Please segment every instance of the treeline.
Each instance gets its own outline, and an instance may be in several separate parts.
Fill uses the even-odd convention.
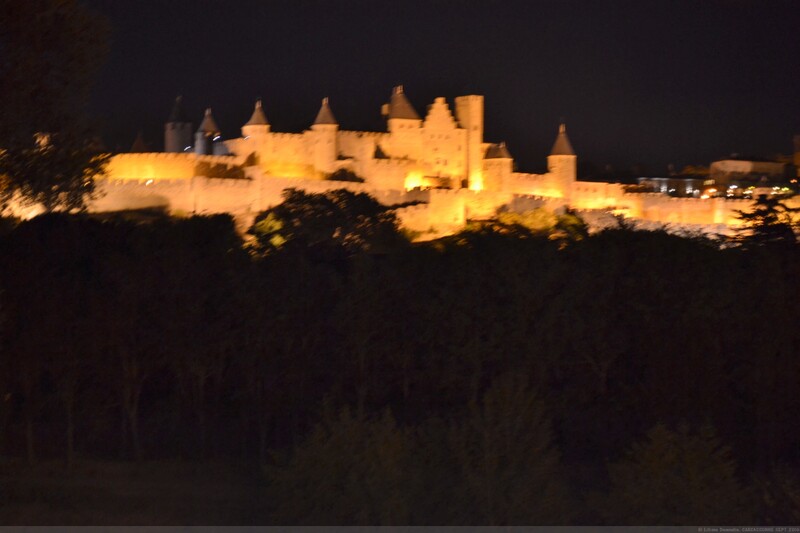
[[[276,523],[347,524],[610,524],[797,523],[800,380],[800,256],[794,247],[721,248],[714,242],[618,228],[588,237],[580,232],[542,233],[507,225],[485,225],[444,240],[414,245],[387,230],[396,220],[358,195],[307,198],[296,192],[283,207],[259,217],[256,243],[243,243],[230,217],[157,218],[144,224],[119,217],[45,215],[7,229],[0,240],[0,332],[0,454],[28,458],[221,459],[262,465]],[[377,218],[333,224],[356,200]]]

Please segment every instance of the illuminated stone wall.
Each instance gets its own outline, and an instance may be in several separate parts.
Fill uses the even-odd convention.
[[[663,194],[626,194],[620,184],[576,181],[576,155],[549,155],[546,175],[513,172],[513,158],[483,158],[490,144],[483,142],[483,96],[473,95],[455,98],[455,114],[444,98],[435,98],[423,119],[389,118],[386,132],[342,131],[336,126],[315,126],[301,133],[272,132],[268,125],[243,126],[241,138],[224,141],[232,156],[216,156],[175,153],[118,154],[110,160],[106,178],[98,180],[99,197],[89,205],[94,212],[157,207],[176,213],[231,213],[240,221],[251,220],[258,212],[282,202],[282,191],[292,186],[313,193],[341,188],[370,194],[386,205],[421,201],[396,211],[404,226],[430,236],[451,233],[463,227],[467,220],[491,217],[500,209],[523,211],[540,207],[555,210],[570,206],[600,219],[607,212],[621,214],[643,223],[705,226],[735,223],[735,209],[747,209],[747,202],[721,199],[671,198]],[[364,179],[365,183],[329,181],[329,173],[344,168]],[[17,211],[28,217],[36,211]]]

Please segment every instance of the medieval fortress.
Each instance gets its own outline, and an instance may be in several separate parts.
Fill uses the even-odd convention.
[[[672,228],[724,233],[735,220],[735,209],[746,209],[750,201],[719,198],[673,198],[661,193],[626,193],[621,184],[577,181],[576,172],[577,158],[562,123],[547,161],[547,174],[516,173],[512,156],[505,144],[484,142],[484,96],[474,95],[456,97],[452,108],[442,96],[435,99],[422,119],[399,86],[394,88],[382,111],[388,123],[387,132],[341,131],[329,101],[325,98],[312,125],[302,133],[273,132],[259,100],[249,120],[241,128],[242,137],[224,141],[209,108],[197,130],[183,113],[179,98],[165,126],[165,153],[126,153],[113,156],[104,177],[98,181],[99,196],[90,204],[91,211],[110,211],[159,207],[175,214],[231,213],[243,228],[250,224],[257,213],[282,202],[281,191],[292,186],[312,193],[342,188],[371,194],[384,204],[414,203],[396,210],[402,225],[428,238],[449,234],[463,227],[468,220],[492,217],[498,210],[523,211],[541,207],[552,210],[568,207],[579,211],[591,223],[608,217],[608,213],[620,214],[645,227],[667,225]]]

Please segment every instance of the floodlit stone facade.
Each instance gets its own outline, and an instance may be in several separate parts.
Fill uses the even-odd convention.
[[[223,141],[209,108],[190,145],[192,127],[182,113],[179,100],[165,127],[165,153],[131,153],[115,155],[99,185],[100,195],[89,208],[100,211],[161,207],[176,213],[231,213],[245,226],[258,212],[280,203],[282,191],[290,186],[315,193],[340,188],[369,193],[385,204],[416,203],[397,210],[403,226],[432,237],[457,231],[470,219],[491,217],[498,209],[521,211],[542,207],[555,210],[569,206],[596,220],[599,213],[610,212],[648,223],[708,231],[722,231],[735,222],[735,210],[746,207],[746,202],[721,199],[672,198],[662,194],[627,194],[620,184],[576,181],[576,156],[562,123],[547,162],[548,173],[541,175],[515,172],[513,158],[505,144],[484,142],[484,96],[472,95],[456,97],[453,109],[443,97],[436,98],[422,118],[414,109],[401,86],[395,88],[382,110],[387,120],[387,132],[341,131],[328,98],[323,100],[314,123],[301,133],[273,132],[259,100],[250,119],[242,126],[242,137]]]

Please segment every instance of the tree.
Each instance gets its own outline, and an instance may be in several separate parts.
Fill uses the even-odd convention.
[[[28,0],[24,2],[5,0],[0,5],[0,47],[3,57],[0,67],[0,97],[3,119],[0,123],[0,175],[3,183],[0,189],[0,200],[5,208],[11,201],[20,200],[23,205],[39,204],[46,210],[81,210],[95,191],[93,178],[102,171],[108,156],[99,155],[84,113],[93,77],[106,53],[107,27],[106,21],[75,0]]]
[[[634,444],[627,457],[608,466],[612,485],[610,493],[597,502],[609,524],[648,525],[699,525],[729,523],[748,523],[752,518],[752,503],[748,493],[736,479],[736,466],[729,448],[721,445],[712,428],[705,426],[693,435],[685,426],[674,431],[660,424],[649,431],[645,442]]]
[[[545,414],[544,406],[522,379],[513,376],[497,379],[478,404],[473,404],[464,422],[452,426],[448,436],[450,450],[458,462],[460,474],[457,486],[451,487],[450,495],[462,493],[466,496],[461,503],[468,502],[465,512],[475,513],[474,520],[481,524],[498,525],[563,524],[567,517],[568,504],[566,489],[559,466],[559,454],[551,442],[550,422]]]
[[[397,427],[391,414],[387,412],[375,420],[355,416],[345,409],[336,415],[326,408],[327,412],[306,441],[298,447],[286,463],[267,470],[277,522],[282,524],[335,525],[405,525],[409,523],[408,486],[409,445],[403,432]]]
[[[737,228],[734,240],[745,246],[784,245],[792,245],[797,243],[796,233],[800,228],[800,224],[795,215],[800,212],[800,208],[790,208],[778,198],[765,195],[760,195],[754,202],[752,210],[748,212],[741,210],[737,210],[737,217],[741,222],[741,227]]]
[[[558,215],[544,208],[538,208],[521,213],[504,211],[499,213],[491,220],[471,222],[465,230],[456,236],[454,240],[461,243],[472,240],[476,237],[491,235],[501,235],[516,238],[546,238],[562,242],[575,241],[580,240],[588,236],[588,226],[575,211],[567,209],[564,214]]]
[[[321,193],[308,193],[292,188],[284,191],[282,203],[258,215],[250,233],[255,235],[259,246],[265,251],[273,251],[282,248],[298,248],[320,250],[340,249],[349,255],[366,251],[384,251],[403,244],[405,239],[399,229],[397,218],[390,207],[384,206],[367,194],[340,189]]]

